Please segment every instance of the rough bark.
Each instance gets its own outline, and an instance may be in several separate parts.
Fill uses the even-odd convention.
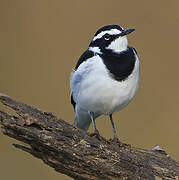
[[[0,111],[0,122],[3,134],[23,142],[30,146],[27,146],[16,144],[14,146],[25,151],[42,160],[43,162],[52,167],[58,172],[63,173],[75,179],[91,180],[106,179],[132,179],[130,180],[145,179],[149,180],[158,179],[179,179],[179,162],[172,160],[168,154],[163,150],[159,148],[148,150],[132,147],[126,144],[120,144],[101,138],[91,137],[90,134],[77,128],[58,118],[51,113],[44,112],[25,104],[18,102],[7,96],[0,94],[0,100],[4,105],[13,109],[14,113]]]

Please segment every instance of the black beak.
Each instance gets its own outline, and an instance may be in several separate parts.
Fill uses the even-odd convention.
[[[136,30],[134,29],[127,29],[125,30],[124,30],[118,35],[121,36],[127,35],[133,32],[134,31]]]

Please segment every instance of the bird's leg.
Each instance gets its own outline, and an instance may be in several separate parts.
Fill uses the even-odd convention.
[[[94,135],[99,136],[99,132],[96,127],[94,116],[94,113],[89,111],[90,112],[88,112],[91,119],[94,131],[95,132],[91,135]]]
[[[112,117],[112,114],[109,115],[112,126],[112,128],[114,136],[113,141],[116,142],[120,142],[117,136],[116,130],[114,124]]]

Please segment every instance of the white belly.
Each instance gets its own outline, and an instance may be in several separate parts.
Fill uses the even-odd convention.
[[[100,57],[97,58],[99,59],[95,59],[88,62],[83,63],[79,69],[79,72],[77,71],[72,75],[71,86],[73,93],[74,98],[76,103],[82,108],[88,111],[93,112],[97,114],[103,114],[108,115],[114,112],[119,111],[123,108],[132,100],[136,93],[138,87],[139,73],[139,62],[137,58],[134,69],[131,75],[124,81],[120,82],[112,79],[109,75],[109,73],[102,61]],[[76,75],[76,80],[75,78]]]

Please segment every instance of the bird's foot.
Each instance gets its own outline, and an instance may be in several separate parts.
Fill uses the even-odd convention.
[[[100,136],[99,131],[97,129],[92,133],[90,135],[91,137],[96,136]]]
[[[91,137],[95,137],[99,140],[102,140],[103,139],[100,135],[98,130],[97,129],[92,133],[90,135]]]
[[[111,140],[110,138],[110,141],[111,143],[119,145],[119,147],[126,147],[130,148],[132,146],[129,144],[123,143],[116,137],[115,137]]]
[[[116,143],[117,145],[118,143],[120,147],[122,144],[120,140],[116,137],[115,136],[112,140],[112,142]]]

